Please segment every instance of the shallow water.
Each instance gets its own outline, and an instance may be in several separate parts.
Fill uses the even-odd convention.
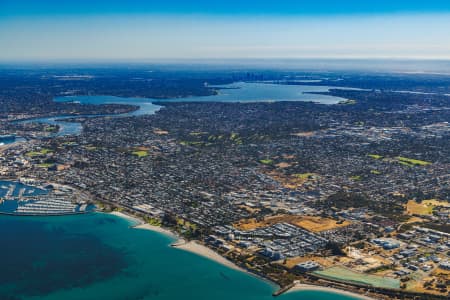
[[[0,299],[59,299],[102,299],[119,300],[165,299],[169,300],[192,299],[246,300],[250,299],[267,300],[274,299],[271,295],[276,287],[251,275],[231,269],[191,253],[169,247],[172,239],[164,235],[146,230],[130,228],[130,221],[111,215],[97,213],[87,215],[56,217],[16,217],[0,216],[0,231],[2,250],[1,255],[3,263],[0,269]],[[338,294],[314,291],[290,293],[280,296],[279,299],[347,300],[352,298]]]

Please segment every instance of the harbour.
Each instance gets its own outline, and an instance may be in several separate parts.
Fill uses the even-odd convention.
[[[94,206],[87,201],[85,195],[81,195],[79,192],[67,187],[42,183],[32,181],[24,180],[19,181],[0,181],[0,214],[16,216],[59,216],[75,214],[82,214],[94,211]],[[27,181],[28,184],[22,183]]]

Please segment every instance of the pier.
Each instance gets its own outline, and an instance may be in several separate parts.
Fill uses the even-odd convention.
[[[272,296],[276,297],[282,295],[282,294],[287,292],[289,290],[295,286],[295,283],[292,283],[288,285],[281,288],[273,293]]]

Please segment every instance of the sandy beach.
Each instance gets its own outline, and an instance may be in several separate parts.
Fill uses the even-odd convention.
[[[139,229],[150,230],[156,232],[173,237],[174,238],[178,238],[178,236],[176,234],[169,230],[158,226],[154,226],[149,224],[141,224],[139,225],[134,227],[134,228]]]
[[[164,228],[147,224],[138,218],[118,211],[115,211],[110,213],[110,214],[133,221],[137,224],[134,228],[139,229],[149,230],[177,238],[177,241],[171,245],[174,248],[190,252],[209,259],[233,269],[249,273],[249,272],[239,267],[232,262],[217,253],[209,248],[194,241],[187,242],[176,235],[176,234],[169,230]]]
[[[207,247],[200,244],[194,241],[191,241],[187,243],[178,242],[173,246],[176,248],[191,252],[209,259],[228,267],[240,271],[245,272],[253,276],[260,277],[236,265],[232,262]],[[305,291],[320,291],[336,293],[353,297],[358,299],[369,300],[375,300],[367,296],[361,295],[354,293],[338,289],[318,286],[297,283],[295,286],[288,290],[288,292]],[[267,279],[261,278],[265,281]]]
[[[173,237],[178,240],[170,246],[174,248],[190,252],[214,261],[225,266],[235,270],[241,271],[264,280],[267,280],[240,267],[211,249],[195,241],[191,241],[187,242],[168,229],[144,223],[143,221],[138,218],[121,212],[116,211],[110,213],[110,214],[133,221],[137,225],[132,228],[149,230]],[[307,291],[322,291],[343,294],[359,299],[370,300],[375,300],[367,296],[362,295],[338,289],[326,287],[304,284],[298,283],[286,292]]]
[[[126,219],[130,221],[132,221],[138,225],[143,224],[143,221],[136,217],[132,216],[129,215],[118,211],[112,211],[114,212],[109,212],[109,214],[113,215]]]
[[[185,243],[178,242],[172,247],[179,249],[194,253],[198,255],[209,259],[221,264],[230,268],[248,273],[247,271],[239,267],[232,262],[207,247],[200,244],[194,241],[192,241]]]
[[[290,292],[303,291],[317,291],[330,292],[345,295],[356,298],[360,299],[369,300],[374,300],[374,298],[371,298],[367,296],[354,293],[334,288],[311,285],[306,284],[296,283],[292,288],[287,291],[288,293]]]
[[[121,212],[115,211],[110,213],[110,214],[123,218],[130,220],[137,224],[133,228],[137,229],[141,229],[148,230],[156,232],[170,236],[175,238],[179,237],[171,231],[158,226],[154,226],[143,222],[143,221],[138,218]]]
[[[138,218],[118,211],[115,211],[110,213],[110,214],[133,221],[137,224],[134,228],[139,229],[149,230],[164,234],[172,237],[177,238],[177,241],[171,245],[174,248],[190,252],[209,259],[233,269],[249,273],[247,271],[239,267],[232,262],[205,246],[202,245],[194,241],[187,242],[176,235],[176,234],[169,230],[164,228],[147,224]]]

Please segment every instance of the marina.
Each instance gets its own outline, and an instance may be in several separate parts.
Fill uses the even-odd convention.
[[[329,1],[210,1],[0,0],[0,111],[0,300],[450,300],[450,37],[450,0],[423,1]]]
[[[81,214],[93,211],[95,207],[84,200],[78,199],[75,191],[65,187],[55,187],[51,185],[31,185],[16,181],[0,181],[0,214],[23,216],[51,216],[60,215]]]

